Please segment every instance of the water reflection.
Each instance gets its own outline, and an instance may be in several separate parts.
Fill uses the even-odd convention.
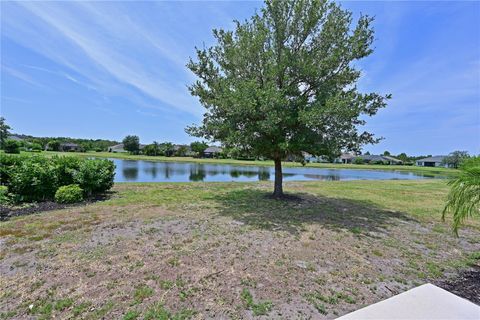
[[[191,163],[139,161],[131,160],[111,159],[116,164],[116,169],[115,182],[187,182],[192,181],[199,182],[203,181],[207,182],[220,181],[264,181],[273,180],[274,176],[274,168],[266,166],[244,166],[221,164],[207,164]],[[330,181],[349,180],[376,180],[442,178],[437,176],[419,174],[411,172],[399,171],[364,170],[342,169],[327,169],[307,167],[285,167],[283,170],[284,181],[326,180]]]

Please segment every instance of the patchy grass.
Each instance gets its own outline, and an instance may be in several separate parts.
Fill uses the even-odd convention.
[[[107,201],[16,218],[0,223],[1,260],[0,311],[2,318],[22,318],[143,319],[241,318],[264,315],[268,317],[295,318],[332,318],[386,298],[420,284],[443,279],[461,269],[466,269],[479,264],[480,223],[478,219],[470,220],[457,239],[451,232],[449,224],[440,218],[448,188],[442,180],[409,181],[290,182],[286,184],[286,191],[297,196],[296,201],[277,201],[267,197],[272,188],[272,183],[226,183],[116,184],[111,198]]]

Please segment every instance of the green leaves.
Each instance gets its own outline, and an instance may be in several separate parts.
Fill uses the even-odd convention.
[[[336,153],[343,149],[358,148],[361,144],[377,142],[370,133],[357,133],[358,126],[363,125],[362,115],[371,116],[384,107],[389,96],[382,96],[376,93],[362,94],[357,91],[355,84],[361,74],[351,63],[372,53],[373,31],[371,24],[374,18],[361,16],[356,25],[352,27],[352,14],[333,2],[313,1],[267,1],[260,15],[256,14],[249,20],[242,23],[237,22],[235,31],[213,30],[218,43],[211,48],[197,49],[197,61],[190,60],[188,67],[200,79],[190,86],[191,93],[198,97],[207,110],[202,125],[188,128],[188,132],[196,136],[222,141],[225,145],[252,150],[258,156],[272,157],[278,154],[284,157],[288,154],[299,154],[302,150],[316,155],[334,148]]]
[[[451,188],[443,214],[443,219],[445,219],[446,214],[450,212],[453,214],[453,230],[458,236],[458,229],[465,219],[480,214],[480,157],[476,156],[464,161],[464,162],[460,168],[462,172],[459,176],[449,181]]]
[[[365,124],[365,116],[372,116],[381,108],[385,107],[390,96],[373,93],[359,93],[356,84],[362,73],[355,68],[355,62],[371,54],[374,32],[371,26],[373,18],[366,16],[360,17],[356,24],[352,24],[352,14],[335,3],[322,0],[288,1],[267,0],[260,13],[241,23],[237,21],[235,31],[213,30],[217,43],[209,48],[197,49],[197,61],[191,60],[187,66],[199,79],[189,87],[192,95],[197,96],[207,111],[201,125],[188,127],[187,132],[195,136],[222,142],[226,148],[237,148],[250,151],[252,155],[280,160],[290,155],[300,155],[303,150],[314,155],[333,155],[345,150],[358,150],[362,144],[379,142],[370,132],[359,132],[359,127]]]

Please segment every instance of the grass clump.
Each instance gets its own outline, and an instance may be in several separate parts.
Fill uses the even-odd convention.
[[[172,313],[164,307],[164,305],[160,303],[156,303],[149,308],[145,313],[144,320],[184,320],[192,318],[196,312],[190,309],[183,309],[176,313]]]
[[[255,316],[264,315],[268,314],[271,310],[273,306],[273,304],[269,301],[260,302],[256,303],[254,302],[253,297],[249,290],[246,288],[244,288],[241,293],[241,298],[248,308],[252,311]]]
[[[122,319],[125,320],[134,320],[138,318],[141,312],[132,310],[130,311],[129,311],[124,315]]]
[[[69,298],[64,298],[66,299],[63,299],[56,301],[54,305],[54,309],[58,311],[62,311],[72,306],[74,302],[73,299]]]
[[[150,297],[154,294],[154,290],[148,286],[146,285],[141,285],[136,288],[134,292],[134,303],[137,304],[142,303],[146,298]]]

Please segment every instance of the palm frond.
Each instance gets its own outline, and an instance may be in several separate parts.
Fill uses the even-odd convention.
[[[461,172],[459,176],[449,181],[451,188],[450,192],[448,196],[446,205],[443,211],[442,219],[444,219],[447,213],[453,213],[453,220],[452,227],[454,232],[458,235],[458,230],[461,224],[467,219],[480,214],[480,157],[474,157],[465,161],[465,163],[460,167]]]

